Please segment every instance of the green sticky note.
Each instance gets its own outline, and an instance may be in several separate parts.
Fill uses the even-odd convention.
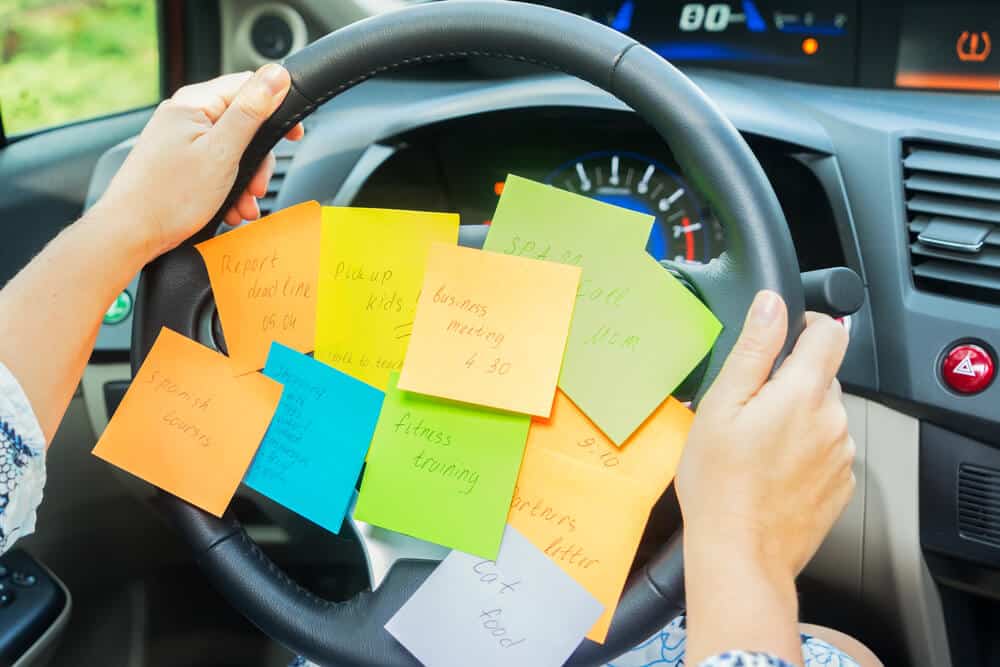
[[[621,445],[706,356],[722,328],[720,323],[700,301],[644,250],[655,218],[511,175],[507,180],[483,249],[578,265],[583,269],[559,385],[581,410],[617,444]]]
[[[525,446],[530,417],[431,397],[397,389],[398,372],[390,375],[384,402],[368,454],[367,465],[354,514],[356,519],[491,560],[497,556]]]

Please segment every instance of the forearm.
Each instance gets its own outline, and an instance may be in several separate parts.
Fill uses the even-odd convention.
[[[707,538],[685,531],[685,586],[687,610],[687,664],[695,666],[708,657],[732,650],[758,651],[774,655],[791,664],[798,665],[802,662],[798,624],[798,606],[793,577],[789,575],[771,571],[758,555],[746,553],[738,540]]]
[[[130,230],[138,223],[100,203],[82,218],[62,232],[0,291],[0,361],[10,369],[22,386],[42,427],[46,442],[50,442],[75,391],[90,356],[102,317],[108,306],[142,266],[146,255],[145,248]]]

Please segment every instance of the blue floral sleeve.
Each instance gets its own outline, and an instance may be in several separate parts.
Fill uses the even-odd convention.
[[[9,549],[17,539],[31,534],[35,529],[36,510],[41,502],[46,475],[45,468],[45,442],[39,423],[22,389],[16,379],[4,365],[0,362],[0,554]]]

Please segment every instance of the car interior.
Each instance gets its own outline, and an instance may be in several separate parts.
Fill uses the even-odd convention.
[[[674,0],[545,0],[539,3],[612,27],[678,67],[745,139],[780,202],[802,274],[845,267],[862,279],[864,304],[842,319],[851,339],[839,377],[857,450],[854,498],[798,581],[802,621],[829,626],[859,638],[887,665],[1000,665],[1000,388],[994,381],[1000,335],[1000,59],[990,40],[1000,38],[1000,5],[988,0],[880,2],[865,0],[736,0],[696,3]],[[657,216],[646,250],[658,260],[694,267],[712,262],[732,246],[702,180],[638,110],[596,85],[525,59],[491,58],[484,48],[425,63],[418,58],[370,78],[322,103],[306,117],[303,141],[276,143],[277,169],[261,208],[264,215],[300,202],[458,212],[466,241],[488,226],[508,173]],[[298,650],[244,609],[190,549],[197,522],[183,523],[151,486],[91,456],[91,451],[129,385],[147,294],[137,277],[106,314],[85,376],[47,455],[48,478],[36,532],[0,560],[0,665],[162,666],[288,665]],[[99,199],[159,100],[189,83],[290,58],[316,40],[364,20],[404,29],[413,6],[462,4],[459,0],[147,0],[155,8],[158,98],[144,105],[21,131],[0,124],[0,285],[6,282],[52,238]],[[243,486],[229,509],[269,562],[321,599],[339,601],[379,588],[406,559],[441,559],[443,550],[402,542],[358,521],[335,536]],[[634,568],[655,559],[681,522],[675,494],[668,488],[651,516]],[[222,347],[211,299],[189,323],[201,342]],[[837,296],[826,282],[809,293],[835,315]],[[687,117],[691,134],[711,125],[710,118]]]

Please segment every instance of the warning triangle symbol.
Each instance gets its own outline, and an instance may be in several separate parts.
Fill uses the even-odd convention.
[[[958,365],[954,367],[953,372],[954,374],[972,377],[977,377],[977,374],[971,360],[971,354],[968,354]]]

